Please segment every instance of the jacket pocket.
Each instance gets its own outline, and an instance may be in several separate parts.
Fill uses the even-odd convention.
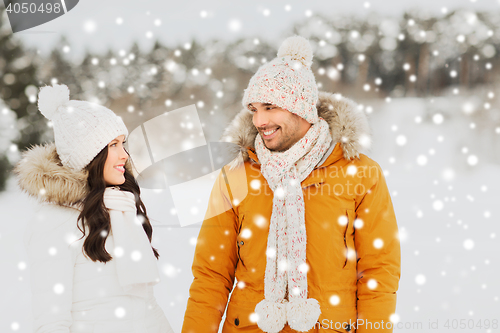
[[[349,269],[354,261],[355,263],[356,255],[354,241],[354,212],[350,209],[346,209],[345,214],[346,214],[347,222],[344,232],[344,258],[345,258],[344,262],[343,269]]]
[[[257,327],[257,323],[252,321],[253,318],[251,316],[255,309],[255,305],[249,306],[246,304],[243,306],[230,301],[228,305],[226,316],[226,321],[224,325],[223,332],[225,331],[226,325],[232,328],[242,328],[240,329],[247,328],[253,326]]]

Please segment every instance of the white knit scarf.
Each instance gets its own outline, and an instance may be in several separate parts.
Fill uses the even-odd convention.
[[[144,230],[142,224],[142,220],[137,217],[135,198],[133,193],[119,190],[117,187],[107,187],[104,193],[104,203],[109,212],[111,224],[111,233],[107,236],[113,238],[114,246],[112,256],[115,261],[119,284],[126,292],[140,296],[147,296],[147,285],[153,285],[159,282],[159,276],[156,259],[147,235]]]
[[[274,193],[272,214],[270,224],[266,254],[267,258],[265,277],[265,299],[257,304],[255,311],[258,316],[257,323],[260,329],[269,333],[280,332],[287,322],[292,329],[303,332],[312,329],[321,314],[320,305],[316,299],[308,298],[306,251],[306,238],[304,201],[301,183],[312,171],[328,149],[332,140],[327,122],[319,117],[319,121],[312,125],[304,137],[287,150],[283,152],[274,152],[266,148],[259,133],[255,140],[256,153],[261,164],[261,171]],[[285,298],[288,293],[288,302]]]

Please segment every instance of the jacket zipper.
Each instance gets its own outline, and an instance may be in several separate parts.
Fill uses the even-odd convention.
[[[240,249],[240,245],[243,245],[244,243],[244,241],[241,241],[237,239],[238,253],[238,258],[241,263],[242,263],[243,267],[247,268],[246,267],[242,259],[241,260]],[[241,219],[241,221],[239,227],[238,236],[241,232],[242,226],[244,218],[244,214]]]
[[[241,263],[242,263],[243,267],[245,267],[246,269],[246,267],[241,257],[240,252],[240,243],[237,239],[238,253],[238,258]]]
[[[343,270],[346,266],[348,261],[348,255],[347,238],[347,233],[349,226],[349,216],[346,210],[347,223],[346,226],[344,233],[344,238],[345,256],[345,261],[343,266]]]

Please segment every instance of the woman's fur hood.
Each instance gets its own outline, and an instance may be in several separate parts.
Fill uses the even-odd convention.
[[[44,145],[37,145],[24,152],[22,158],[15,168],[14,171],[17,176],[19,186],[25,192],[31,196],[36,198],[43,202],[48,202],[66,206],[70,206],[81,202],[88,192],[87,185],[88,172],[84,171],[76,171],[67,167],[63,166],[56,151],[56,147],[54,143]]]
[[[335,94],[324,92],[320,92],[317,107],[318,115],[328,123],[333,141],[333,143],[340,142],[344,158],[348,160],[355,158],[359,158],[361,151],[370,147],[371,143],[371,139],[370,130],[367,118],[364,112],[358,109],[357,104],[353,101],[339,94]],[[234,143],[239,147],[235,154],[241,151],[243,158],[243,162],[249,160],[248,149],[255,150],[254,146],[254,142],[258,132],[252,121],[252,113],[248,110],[244,109],[239,112],[226,129],[222,137],[222,141]]]
[[[62,165],[54,143],[50,143],[45,145],[36,145],[24,152],[21,159],[15,167],[14,172],[17,177],[18,183],[21,189],[29,195],[36,198],[41,202],[54,203],[63,206],[70,206],[79,205],[88,194],[88,188],[87,184],[88,172],[84,169],[80,171],[76,171],[68,167]],[[132,171],[128,159],[125,165],[128,171]]]

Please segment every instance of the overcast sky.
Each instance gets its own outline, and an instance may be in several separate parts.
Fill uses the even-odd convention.
[[[443,8],[450,10],[461,8],[495,11],[500,11],[500,0],[330,0],[284,1],[198,0],[191,1],[147,0],[136,1],[126,0],[81,0],[75,8],[63,16],[45,24],[17,34],[26,45],[35,47],[44,53],[51,49],[63,33],[67,36],[71,46],[70,55],[77,58],[81,56],[85,49],[101,53],[110,48],[116,51],[129,48],[133,41],[138,41],[141,47],[146,49],[152,46],[154,40],[158,39],[165,44],[171,46],[186,42],[193,38],[203,41],[214,38],[228,40],[233,40],[239,37],[259,37],[278,44],[293,22],[303,19],[309,13],[321,13],[325,15],[337,13],[364,15],[372,11],[390,15],[399,15],[405,11],[414,8],[424,9],[433,15],[442,15]]]

